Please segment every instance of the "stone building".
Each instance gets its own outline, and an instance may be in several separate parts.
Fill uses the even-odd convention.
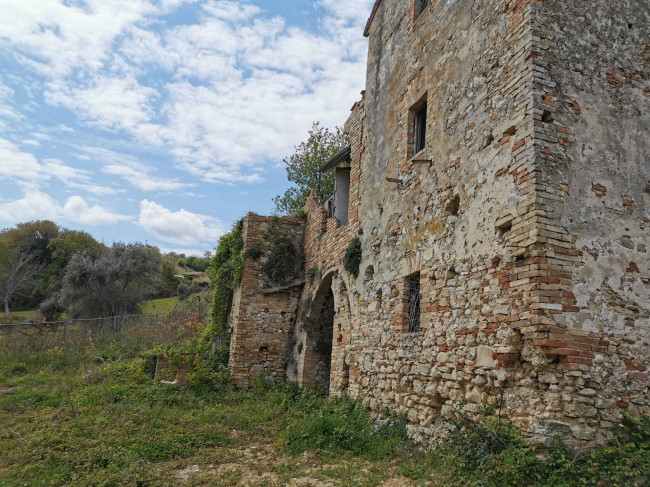
[[[337,195],[326,205],[312,193],[305,204],[307,219],[272,219],[250,214],[245,221],[246,245],[262,248],[260,260],[247,259],[243,282],[233,301],[231,364],[237,383],[244,388],[252,375],[268,371],[306,385],[320,383],[333,394],[347,393],[375,410],[387,409],[407,415],[413,436],[421,441],[434,435],[438,419],[456,407],[475,412],[485,405],[494,405],[537,442],[559,434],[575,444],[602,440],[623,412],[634,416],[650,414],[648,363],[650,356],[650,261],[647,250],[650,227],[650,3],[644,0],[377,0],[365,30],[370,42],[366,86],[345,127],[351,146],[327,166],[350,165],[337,173]],[[306,261],[299,277],[279,285],[270,284],[261,269],[278,239],[266,237],[270,225],[304,251]],[[343,269],[344,252],[357,236],[362,244],[358,277]]]

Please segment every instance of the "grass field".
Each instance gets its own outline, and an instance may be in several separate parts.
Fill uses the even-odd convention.
[[[143,314],[166,314],[172,311],[175,307],[181,303],[178,296],[167,298],[163,298],[144,301],[141,306],[141,310]],[[199,296],[205,303],[209,303],[211,298],[211,294],[210,291],[193,294],[185,301],[190,301]]]
[[[99,358],[89,356],[70,360],[55,354],[40,363],[27,364],[3,363],[0,378],[0,452],[0,486],[38,486],[209,485],[213,486],[340,485],[375,486],[388,479],[399,477],[399,464],[390,460],[372,461],[350,456],[345,452],[334,452],[323,455],[292,455],[283,448],[282,434],[292,422],[301,418],[302,412],[283,403],[289,394],[273,396],[263,391],[246,393],[229,391],[218,394],[206,394],[161,383],[148,375],[148,363],[144,358],[116,359],[105,354]],[[320,401],[315,395],[307,400]],[[403,482],[395,485],[417,485]]]
[[[163,298],[144,301],[142,304],[142,314],[159,314],[163,315],[172,311],[174,307],[181,303],[178,296],[167,298]],[[4,313],[0,313],[0,323],[17,323],[26,322],[32,319],[36,316],[36,310],[24,310],[22,311],[12,311],[13,319],[11,320],[7,320]],[[188,300],[192,300],[198,296],[207,303],[209,303],[211,296],[210,291],[192,294]]]
[[[258,380],[251,392],[233,391],[222,368],[205,368],[191,376],[189,386],[169,385],[152,376],[152,352],[133,351],[119,343],[67,352],[56,348],[40,355],[0,356],[0,486],[258,486],[321,486],[400,487],[426,485],[437,486],[645,486],[650,478],[650,430],[648,423],[635,425],[608,447],[595,454],[577,456],[559,447],[550,450],[543,462],[505,422],[457,423],[440,449],[424,454],[406,439],[404,422],[395,419],[378,427],[360,404],[348,399],[329,400],[290,384],[272,388],[266,380]]]
[[[35,310],[28,310],[26,311],[12,311],[13,319],[7,320],[5,313],[3,312],[0,313],[0,323],[12,323],[25,322],[30,320],[36,314]]]

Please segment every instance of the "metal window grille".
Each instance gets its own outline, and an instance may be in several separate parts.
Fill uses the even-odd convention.
[[[427,105],[425,102],[422,107],[419,108],[415,114],[414,123],[414,155],[418,153],[425,148],[426,130],[426,125]]]
[[[408,333],[414,333],[420,331],[420,277],[419,272],[408,277],[406,283],[407,287],[408,321]]]

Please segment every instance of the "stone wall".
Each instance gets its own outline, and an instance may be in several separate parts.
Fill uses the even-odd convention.
[[[244,389],[248,388],[252,376],[268,374],[274,378],[284,378],[288,358],[287,351],[293,332],[304,267],[302,252],[304,245],[304,220],[300,218],[287,218],[265,217],[250,213],[244,219],[243,233],[245,256],[241,285],[235,290],[230,316],[232,331],[229,366],[236,385]],[[263,269],[265,264],[281,239],[286,239],[292,242],[297,252],[297,263],[295,275],[291,275],[282,283],[273,283]]]
[[[355,107],[345,129],[352,141],[349,221],[343,225],[327,217],[321,202],[312,193],[306,204],[305,251],[307,260],[304,289],[294,299],[298,309],[293,334],[282,332],[291,353],[286,376],[305,385],[321,382],[333,393],[346,392],[378,412],[385,408],[407,415],[412,436],[421,441],[435,436],[439,417],[458,408],[475,413],[485,406],[497,407],[535,441],[546,441],[558,433],[575,444],[603,440],[624,411],[631,415],[649,414],[648,392],[650,273],[647,250],[649,187],[649,120],[650,5],[643,0],[566,2],[545,0],[435,1],[416,18],[413,1],[379,0],[368,25],[369,57],[365,95]],[[353,277],[341,266],[345,250],[355,235],[361,238],[363,255],[359,276]],[[420,282],[419,329],[409,331],[409,282],[415,276]],[[426,103],[426,138],[424,151],[414,155],[414,118]]]

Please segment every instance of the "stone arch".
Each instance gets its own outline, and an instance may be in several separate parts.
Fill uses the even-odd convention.
[[[345,391],[349,382],[349,359],[346,352],[348,345],[348,337],[351,324],[351,310],[347,284],[343,275],[338,268],[332,268],[325,272],[317,290],[314,295],[305,319],[306,340],[299,382],[302,386],[320,385],[327,391],[331,393],[339,393]]]

